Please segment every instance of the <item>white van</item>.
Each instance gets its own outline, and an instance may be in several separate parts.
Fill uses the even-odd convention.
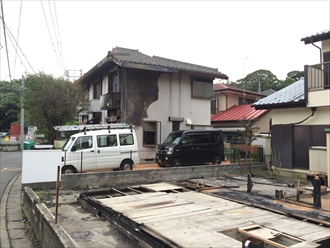
[[[132,129],[110,129],[108,130],[104,130],[86,131],[72,135],[67,141],[62,148],[62,159],[61,174],[67,174],[99,170],[117,169],[124,170],[132,170],[132,168],[135,164],[139,163],[138,146],[135,131]]]

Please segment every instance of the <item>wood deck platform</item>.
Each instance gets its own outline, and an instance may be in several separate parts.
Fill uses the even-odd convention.
[[[317,241],[329,237],[330,233],[328,227],[324,227],[294,219],[265,210],[253,207],[205,194],[191,191],[186,191],[180,192],[181,187],[176,185],[165,183],[158,184],[140,185],[139,187],[148,189],[150,191],[138,194],[109,198],[98,199],[94,200],[104,207],[109,208],[123,215],[138,224],[143,231],[165,240],[170,240],[171,247],[242,247],[242,239],[249,237],[256,238],[275,247],[318,247]],[[268,235],[263,235],[266,231]]]

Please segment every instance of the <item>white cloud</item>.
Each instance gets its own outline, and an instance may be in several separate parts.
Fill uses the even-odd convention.
[[[109,50],[117,46],[139,50],[143,53],[216,68],[228,75],[230,80],[234,81],[258,69],[268,69],[281,79],[285,79],[286,74],[293,70],[303,70],[304,64],[315,64],[319,62],[319,50],[310,45],[305,45],[299,39],[329,28],[329,1],[179,1],[56,1],[56,11],[66,69],[74,69],[86,72],[103,58]],[[49,8],[51,5],[55,27],[54,1],[38,1],[23,1],[20,30],[18,42],[25,55],[35,71],[43,70],[56,76],[64,75],[64,69],[57,60],[61,60]],[[3,0],[4,12],[6,24],[16,39],[18,27],[20,1]],[[13,78],[20,78],[25,69],[17,57],[15,66],[15,50],[7,37],[11,73]],[[0,43],[3,47],[0,51],[1,67],[0,76],[1,80],[9,80],[6,51],[4,41],[3,30],[1,25]],[[42,5],[46,14],[48,26],[53,38],[52,44],[43,11]],[[29,72],[33,73],[25,60],[23,61]]]

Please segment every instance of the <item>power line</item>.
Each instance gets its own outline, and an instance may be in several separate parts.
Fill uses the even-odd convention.
[[[6,36],[5,25],[4,17],[3,4],[2,0],[1,0],[1,4],[2,18],[4,33],[4,37],[5,41],[6,51],[7,57],[8,67],[10,82],[12,81],[11,77],[11,73],[9,60],[8,49]]]
[[[61,38],[60,35],[58,22],[57,15],[55,0],[54,1],[54,9],[56,21],[57,29],[59,40],[59,49],[60,55],[62,59],[62,62],[63,64],[65,70],[66,68],[64,57],[62,46]]]
[[[14,67],[13,78],[15,75],[16,62],[17,56],[17,48],[19,36],[20,26],[21,16],[22,4],[22,0],[21,1],[20,5],[19,20],[18,27],[17,36],[17,40],[16,38],[17,42],[17,45],[15,47],[15,56]]]
[[[29,61],[18,44],[10,30],[7,25],[6,25],[2,16],[0,16],[0,17],[2,20],[7,31],[10,34],[9,39],[10,37],[11,36],[17,46],[21,52],[27,62],[34,73],[35,73],[35,72]],[[23,61],[21,59],[22,64],[24,65]]]
[[[63,70],[62,64],[61,64],[57,53],[55,48],[51,34],[47,20],[47,19],[43,5],[42,0],[40,0],[41,2],[43,12],[47,27],[48,31],[51,41],[52,45],[54,49],[55,54],[57,58],[59,64],[62,70]]]

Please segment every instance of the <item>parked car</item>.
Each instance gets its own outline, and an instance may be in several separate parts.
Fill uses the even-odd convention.
[[[72,135],[64,145],[62,149],[62,160],[61,173],[64,174],[101,170],[115,169],[126,170],[132,170],[132,167],[139,162],[138,149],[138,145],[136,135],[134,129],[115,129],[113,130],[99,130],[83,132]]]
[[[202,164],[206,162],[211,162],[214,164],[220,164],[224,159],[224,145],[221,130],[188,130],[184,131],[175,131],[169,134],[164,143],[158,146],[158,151],[156,154],[156,161],[159,166],[163,167],[168,165],[172,166],[176,166],[198,164]]]
[[[10,136],[10,129],[5,129],[1,131],[0,134],[1,138],[3,136]]]

